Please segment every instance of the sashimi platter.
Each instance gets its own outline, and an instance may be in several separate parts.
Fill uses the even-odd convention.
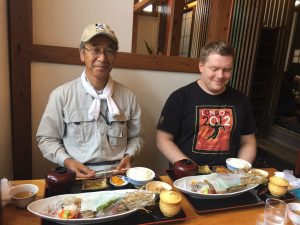
[[[190,176],[184,177],[174,181],[174,185],[176,188],[184,193],[196,198],[210,199],[223,198],[239,195],[245,192],[253,189],[264,182],[267,177],[264,171],[256,169],[252,169],[246,172],[244,171],[240,171],[232,173],[212,173],[205,175]]]
[[[155,194],[149,191],[132,189],[122,189],[124,190],[103,191],[82,193],[78,194],[65,194],[38,200],[28,205],[28,210],[37,215],[45,219],[54,221],[61,224],[90,224],[119,219],[132,213],[139,209],[144,209],[144,207],[154,204],[155,198]]]

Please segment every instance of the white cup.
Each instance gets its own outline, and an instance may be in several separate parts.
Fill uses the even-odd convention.
[[[284,225],[286,220],[287,213],[286,212],[287,204],[283,201],[278,199],[272,198],[268,198],[266,201],[264,215],[264,225]]]

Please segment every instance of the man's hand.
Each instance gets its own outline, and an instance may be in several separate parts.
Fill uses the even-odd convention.
[[[76,177],[79,178],[90,178],[95,177],[95,171],[87,167],[78,161],[70,158],[66,158],[64,162],[65,167],[74,171],[75,173],[76,171]]]
[[[116,169],[118,170],[127,169],[125,168],[130,168],[132,167],[133,157],[132,157],[128,155],[126,155],[120,162]]]

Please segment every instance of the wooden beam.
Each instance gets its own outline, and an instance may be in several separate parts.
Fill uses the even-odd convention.
[[[133,15],[133,19],[132,36],[132,44],[131,51],[132,53],[136,53],[137,49],[137,44],[138,28],[138,21],[139,23],[138,17],[138,13],[134,12]],[[138,1],[139,0],[134,0],[134,3],[137,3]]]
[[[179,72],[198,73],[198,59],[189,58],[185,57],[175,57],[155,55],[137,54],[132,53],[118,52],[117,58],[115,64],[115,68],[137,69],[146,70],[169,71],[174,72]],[[53,46],[37,45],[33,45],[32,49],[31,60],[33,61],[40,62],[57,63],[77,65],[83,65],[79,57],[79,50],[76,48],[61,47]]]
[[[168,33],[171,35],[170,42],[170,56],[178,56],[179,54],[180,43],[181,37],[181,33],[182,21],[184,9],[185,4],[184,1],[176,1],[174,0],[173,3],[173,11],[171,21],[173,22],[169,25],[173,28],[171,28],[171,33]]]
[[[143,0],[139,2],[137,2],[134,6],[134,12],[140,12],[146,7],[151,4],[153,4],[159,2],[159,0]]]
[[[32,158],[31,113],[31,82],[30,75],[31,77],[30,62],[30,50],[32,43],[32,1],[30,0],[25,1],[21,0],[8,0],[9,24],[10,44],[9,42],[10,56],[11,96],[12,126],[12,134],[13,166],[14,179],[32,179]]]

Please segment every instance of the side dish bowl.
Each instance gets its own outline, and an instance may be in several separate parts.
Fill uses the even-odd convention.
[[[226,160],[226,165],[228,169],[233,170],[246,170],[251,169],[252,165],[247,161],[242,159],[236,158],[229,158],[227,159]]]
[[[110,179],[110,184],[116,187],[121,187],[126,186],[129,182],[127,177],[122,175],[114,175],[116,176],[112,176]]]
[[[144,167],[133,167],[129,169],[128,169],[126,173],[126,175],[128,179],[129,182],[135,186],[140,187],[145,185],[154,179],[155,175],[154,171],[148,168]]]
[[[152,191],[151,192],[159,194],[160,193],[164,191],[168,191],[172,190],[172,186],[165,182],[159,181],[153,181],[149,182],[146,186],[146,190],[148,191]]]
[[[10,191],[10,193],[11,199],[14,205],[21,208],[26,208],[28,204],[34,201],[36,197],[38,190],[39,190],[37,185],[32,184],[23,184],[13,187]]]

